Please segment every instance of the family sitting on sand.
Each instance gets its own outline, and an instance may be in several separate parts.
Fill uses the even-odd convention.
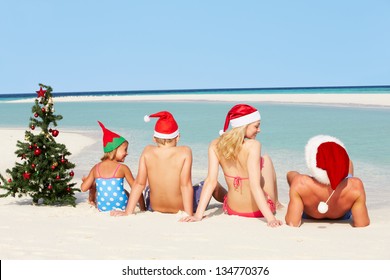
[[[255,139],[260,130],[260,113],[256,108],[245,104],[238,104],[231,108],[226,117],[224,128],[219,137],[210,143],[208,154],[208,173],[206,179],[193,187],[191,177],[192,161],[192,150],[185,146],[176,146],[180,138],[178,125],[170,112],[163,111],[145,117],[145,122],[157,117],[153,138],[156,145],[147,145],[139,158],[138,173],[135,180],[128,166],[123,163],[127,153],[128,142],[121,136],[107,129],[99,122],[103,132],[103,141],[104,155],[99,163],[93,166],[88,176],[84,178],[81,187],[82,192],[89,191],[89,201],[101,211],[111,211],[112,217],[133,214],[137,203],[141,211],[147,210],[168,213],[185,212],[189,215],[180,220],[184,222],[199,221],[203,219],[205,211],[212,196],[223,205],[224,213],[246,217],[265,218],[268,226],[277,227],[283,223],[275,217],[276,210],[282,206],[278,199],[276,173],[271,159],[268,155],[261,156],[261,143]],[[305,149],[306,161],[312,176],[301,174],[295,171],[288,172],[287,179],[290,186],[289,194],[290,198],[285,219],[287,225],[296,227],[301,225],[303,219],[326,219],[337,220],[352,219],[352,226],[361,227],[367,226],[370,222],[366,205],[366,198],[363,183],[359,178],[353,177],[353,165],[342,143],[336,138],[325,135],[319,135],[310,139]],[[222,168],[228,188],[227,192],[218,181],[219,166]],[[131,188],[131,195],[127,193],[123,187],[124,177]]]

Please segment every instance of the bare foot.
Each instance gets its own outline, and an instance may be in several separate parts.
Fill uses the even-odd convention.
[[[278,201],[277,201],[275,205],[276,205],[276,209],[283,209],[285,206]]]

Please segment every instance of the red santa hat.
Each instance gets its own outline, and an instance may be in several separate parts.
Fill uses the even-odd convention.
[[[334,137],[326,135],[318,135],[309,140],[305,148],[306,163],[314,178],[324,184],[331,185],[332,189],[334,190],[342,180],[348,176],[349,166],[349,158],[343,143],[341,141]]]
[[[318,135],[309,140],[305,148],[306,163],[313,177],[321,183],[330,185],[333,191],[326,202],[320,202],[318,209],[319,213],[326,213],[328,209],[327,203],[333,194],[338,185],[348,176],[350,160],[343,143],[338,139],[334,137],[326,135]]]
[[[99,120],[98,122],[99,124],[102,129],[103,133],[103,148],[105,153],[106,153],[110,152],[119,147],[122,143],[126,141],[126,139],[119,135],[114,132],[111,131],[106,128],[105,127]]]
[[[178,136],[179,135],[179,131],[178,126],[173,116],[170,112],[166,111],[162,111],[157,113],[145,116],[144,119],[145,122],[149,122],[151,117],[159,118],[156,123],[155,126],[154,133],[154,137],[156,137],[162,139],[172,139]]]
[[[253,122],[261,120],[261,117],[259,111],[255,108],[249,105],[245,104],[238,104],[233,107],[230,110],[227,114],[225,121],[224,128],[224,129],[220,131],[220,135],[222,135],[228,129],[229,125],[229,124],[233,127],[231,128],[240,127],[249,124]]]

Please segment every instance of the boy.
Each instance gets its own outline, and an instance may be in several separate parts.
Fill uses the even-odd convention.
[[[151,115],[144,118],[145,122],[150,121],[150,117],[160,118],[156,122],[153,141],[157,144],[146,146],[140,157],[138,172],[135,185],[131,192],[129,201],[127,206],[125,212],[115,211],[110,212],[112,216],[128,215],[133,213],[137,202],[148,182],[150,190],[150,203],[146,202],[148,210],[158,211],[164,213],[176,213],[181,210],[186,212],[187,214],[192,215],[197,206],[197,200],[193,198],[200,196],[201,187],[193,189],[191,178],[192,158],[192,152],[190,148],[186,146],[177,146],[180,136],[178,126],[172,114],[166,111],[162,111]],[[220,185],[214,192],[214,196],[218,201],[223,202],[223,198],[226,192]]]

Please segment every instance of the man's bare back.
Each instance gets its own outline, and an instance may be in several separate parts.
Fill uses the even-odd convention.
[[[358,178],[347,178],[342,181],[336,189],[332,197],[328,202],[328,211],[325,213],[320,213],[317,208],[320,202],[327,200],[331,194],[333,190],[330,185],[321,184],[313,178],[307,175],[301,174],[295,171],[291,171],[286,175],[290,186],[290,202],[287,210],[286,219],[286,224],[293,226],[300,226],[303,213],[314,219],[339,219],[345,215],[350,210],[353,218],[353,226],[367,226],[369,222],[368,212],[365,204],[366,198],[362,181]]]

